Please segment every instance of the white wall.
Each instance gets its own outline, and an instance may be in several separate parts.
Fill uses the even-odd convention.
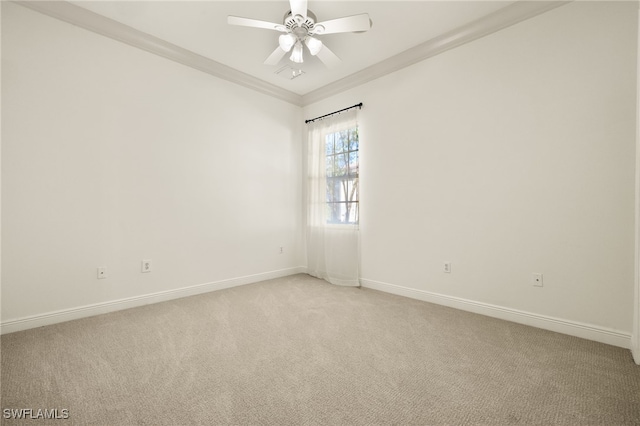
[[[300,165],[301,109],[8,2],[2,2],[2,317],[4,325],[20,318],[36,318],[51,313],[232,279],[248,280],[295,272],[302,263],[299,238],[301,234]],[[153,273],[140,274],[141,259],[153,259]],[[96,280],[96,267],[108,266],[108,280]]]
[[[440,295],[468,306],[503,307],[510,312],[533,313],[536,318],[556,319],[572,324],[582,324],[630,341],[634,271],[634,227],[635,119],[637,15],[634,3],[575,2],[305,108],[306,119],[363,101],[361,120],[361,186],[362,275],[364,284],[405,294]],[[544,273],[544,288],[533,287],[529,280],[532,272]],[[452,261],[452,274],[442,273],[442,262]]]

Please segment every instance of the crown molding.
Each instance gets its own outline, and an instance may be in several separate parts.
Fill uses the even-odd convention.
[[[28,8],[88,30],[166,58],[217,77],[243,86],[288,102],[295,105],[302,106],[301,96],[225,65],[163,40],[88,10],[65,1],[24,1],[13,2]]]
[[[434,56],[533,17],[571,2],[571,1],[518,1],[493,13],[462,26],[380,62],[353,74],[310,92],[302,96],[302,104],[306,106],[316,102],[399,70]]]
[[[571,2],[555,0],[547,1],[518,1],[493,13],[398,54],[353,74],[303,95],[297,94],[158,38],[65,1],[36,1],[14,0],[15,3],[69,23],[185,65],[217,77],[243,86],[298,106],[306,106],[331,96],[394,72],[449,50]]]

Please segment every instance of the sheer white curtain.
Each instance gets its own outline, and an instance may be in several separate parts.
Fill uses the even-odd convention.
[[[357,125],[357,108],[308,124],[308,170],[307,251],[308,273],[334,284],[348,286],[359,286],[360,252],[358,222],[358,202],[349,202],[358,197],[358,152],[347,152],[355,147],[359,148]],[[341,202],[332,203],[327,201],[335,201],[335,197],[343,197]]]

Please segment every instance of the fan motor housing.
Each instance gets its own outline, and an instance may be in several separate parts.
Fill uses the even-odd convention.
[[[295,16],[293,16],[292,11],[288,11],[283,18],[283,22],[288,31],[293,33],[297,35],[305,35],[313,32],[316,20],[317,19],[314,13],[307,9],[307,17],[300,19],[299,17],[297,21]],[[297,29],[305,29],[305,34],[296,34],[301,31]]]

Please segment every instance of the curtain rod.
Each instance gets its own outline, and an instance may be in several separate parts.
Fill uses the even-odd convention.
[[[305,120],[305,124],[307,124],[326,117],[355,108],[359,108],[361,109],[363,105],[362,101],[361,103],[352,106],[327,114],[311,119]]]

